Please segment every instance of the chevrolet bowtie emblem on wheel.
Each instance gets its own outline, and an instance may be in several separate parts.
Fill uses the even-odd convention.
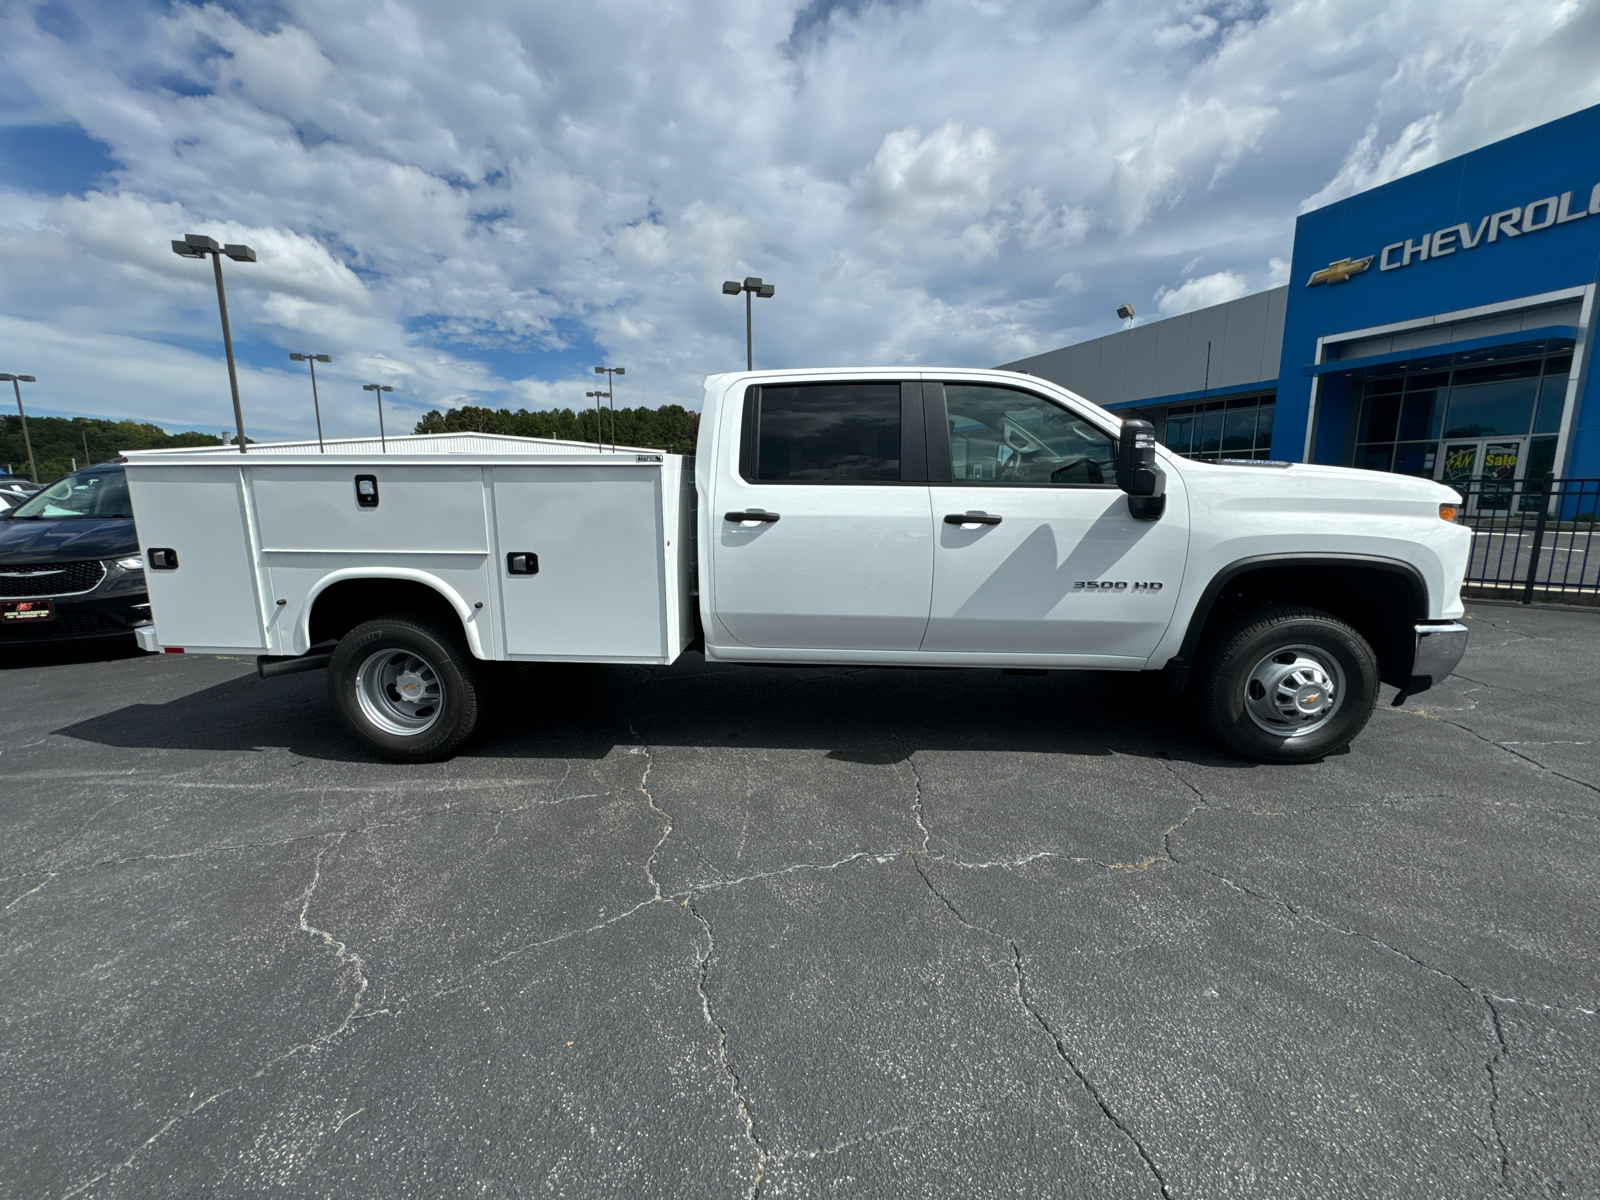
[[[1374,255],[1358,259],[1347,258],[1330,263],[1327,267],[1313,273],[1308,280],[1307,287],[1324,283],[1333,284],[1345,282],[1353,275],[1365,272],[1373,261]]]

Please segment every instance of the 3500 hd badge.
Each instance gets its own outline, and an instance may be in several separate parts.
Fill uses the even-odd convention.
[[[1073,591],[1124,591],[1128,590],[1153,592],[1161,590],[1164,585],[1160,582],[1134,582],[1130,584],[1128,581],[1074,581]]]

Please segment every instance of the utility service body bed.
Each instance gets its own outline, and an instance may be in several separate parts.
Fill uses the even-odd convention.
[[[145,564],[155,626],[142,640],[146,649],[265,656],[303,656],[318,641],[312,617],[319,595],[359,579],[408,580],[435,590],[456,612],[473,656],[487,660],[665,664],[675,660],[694,638],[695,498],[691,459],[658,451],[484,434],[458,433],[332,442],[252,446],[249,452],[183,449],[128,452],[126,468]]]

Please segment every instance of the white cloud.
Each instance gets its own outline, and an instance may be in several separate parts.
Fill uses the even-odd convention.
[[[1153,298],[1162,317],[1168,317],[1241,298],[1251,290],[1244,276],[1228,271],[1223,271],[1189,279],[1176,288],[1159,287]]]
[[[215,301],[204,265],[175,258],[166,243],[191,231],[255,245],[261,261],[226,269],[247,407],[295,431],[310,428],[309,394],[283,357],[290,348],[332,352],[332,396],[380,374],[420,404],[581,404],[589,358],[626,360],[629,402],[697,402],[699,377],[743,362],[743,303],[720,295],[720,280],[760,274],[779,289],[754,312],[758,364],[992,363],[1117,328],[1116,303],[1155,293],[1160,313],[1183,311],[1286,277],[1293,215],[1305,198],[1332,199],[1600,99],[1600,6],[1533,0],[1509,7],[1486,0],[1262,0],[1258,3],[1155,0],[1068,7],[1042,0],[844,5],[794,37],[801,0],[754,5],[725,0],[568,6],[482,0],[470,9],[434,0],[280,0],[272,7],[73,0],[81,35],[65,42],[22,0],[0,8],[0,122],[77,125],[109,146],[122,169],[83,195],[0,192],[0,319],[16,352],[51,365],[38,404],[225,426],[231,414],[217,347]],[[347,398],[334,400],[334,421],[367,419]]]

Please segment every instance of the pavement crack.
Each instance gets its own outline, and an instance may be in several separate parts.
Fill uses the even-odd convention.
[[[906,763],[912,774],[914,786],[912,813],[917,827],[921,835],[921,842],[916,852],[926,854],[929,849],[931,834],[924,820],[923,780],[914,760],[914,752],[907,749],[905,756]]]
[[[1462,723],[1419,708],[1415,709],[1392,709],[1384,710],[1435,720],[1460,730],[1472,737],[1517,758],[1537,770],[1567,781],[1594,792],[1600,793],[1600,786],[1556,770],[1514,748],[1521,745],[1562,744],[1588,744],[1580,742],[1565,743],[1551,742],[1544,743],[1500,741],[1481,733]]]
[[[335,1036],[347,1029],[361,1007],[363,994],[369,989],[369,981],[365,973],[363,960],[360,955],[348,949],[346,943],[335,938],[327,931],[310,924],[307,919],[308,910],[321,879],[323,859],[328,852],[342,843],[344,835],[340,835],[333,845],[320,848],[314,860],[312,878],[303,894],[298,920],[299,929],[317,939],[334,951],[335,956],[355,972],[356,990],[350,1007],[341,1023],[329,1036]]]
[[[1076,1079],[1090,1099],[1105,1117],[1133,1147],[1154,1179],[1164,1200],[1173,1200],[1166,1180],[1149,1152],[1140,1139],[1108,1103],[1099,1089],[1081,1068],[1061,1037],[1028,994],[1026,972],[1020,948],[1015,940],[994,930],[975,925],[964,916],[953,902],[936,886],[919,861],[914,860],[914,865],[930,891],[962,926],[1001,941],[1010,949],[1015,980],[1015,995],[1019,1005],[1050,1040],[1058,1057]]]
[[[705,938],[705,952],[697,955],[697,989],[705,1022],[715,1032],[717,1039],[717,1057],[740,1115],[746,1141],[754,1150],[756,1159],[748,1193],[749,1200],[759,1200],[768,1162],[768,1153],[755,1130],[752,1107],[744,1093],[741,1079],[730,1061],[727,1029],[716,1016],[706,987],[716,949],[711,923],[693,904],[685,899],[689,912],[700,925]]]
[[[1494,1050],[1485,1066],[1489,1089],[1488,1104],[1489,1123],[1498,1146],[1498,1164],[1502,1187],[1509,1191],[1509,1159],[1507,1145],[1498,1124],[1499,1089],[1496,1068],[1509,1054],[1500,1019],[1498,1005],[1512,1004],[1537,1008],[1544,1011],[1591,1016],[1597,1015],[1596,1010],[1575,1006],[1550,1005],[1497,995],[1450,972],[1434,966],[1400,948],[1371,935],[1336,924],[1289,902],[1246,887],[1217,872],[1195,863],[1180,863],[1212,877],[1242,894],[1279,907],[1291,915],[1341,935],[1358,939],[1451,983],[1487,1007],[1494,1038]]]
[[[648,787],[649,778],[654,766],[654,752],[639,734],[630,721],[627,727],[635,739],[640,743],[641,751],[646,757],[646,765],[638,787],[639,792],[643,794],[650,808],[662,821],[663,829],[660,837],[644,865],[645,874],[654,894],[653,899],[660,902],[665,898],[658,880],[654,872],[654,866],[663,847],[673,831],[673,817],[658,805]]]
[[[1490,1092],[1488,1109],[1489,1123],[1498,1147],[1500,1184],[1503,1190],[1511,1192],[1509,1173],[1510,1166],[1508,1145],[1499,1124],[1498,1108],[1500,1097],[1498,1077],[1496,1071],[1497,1065],[1509,1057],[1509,1048],[1506,1042],[1498,1010],[1494,1002],[1486,995],[1482,995],[1489,1011],[1498,1048],[1486,1063]]]
[[[1172,1200],[1172,1195],[1167,1182],[1152,1156],[1140,1139],[1122,1118],[1116,1113],[1087,1074],[1077,1063],[1060,1036],[1042,1012],[1028,997],[1026,969],[1020,949],[1015,942],[1006,939],[1012,950],[1018,1000],[1052,1042],[1059,1057],[1076,1078],[1105,1117],[1133,1146],[1155,1180],[1164,1200]]]
[[[265,1075],[282,1063],[304,1052],[318,1050],[351,1028],[357,1016],[362,996],[368,985],[361,958],[325,931],[309,925],[307,911],[321,879],[322,859],[331,847],[324,847],[315,855],[312,877],[301,897],[298,927],[333,948],[339,960],[354,965],[358,982],[356,995],[351,1007],[337,1027],[307,1042],[300,1042],[273,1056],[261,1067],[197,1101],[193,1090],[189,1094],[189,1102],[177,1113],[169,1117],[123,1159],[62,1194],[59,1200],[71,1200],[97,1184],[131,1167],[139,1156],[175,1126]],[[365,1017],[372,1017],[390,1011],[383,1009],[368,1012]]]
[[[19,895],[5,906],[5,910],[0,910],[9,912],[11,908],[19,904],[28,897],[38,892],[56,877],[58,872],[52,871],[47,873],[44,879],[33,887]]]

